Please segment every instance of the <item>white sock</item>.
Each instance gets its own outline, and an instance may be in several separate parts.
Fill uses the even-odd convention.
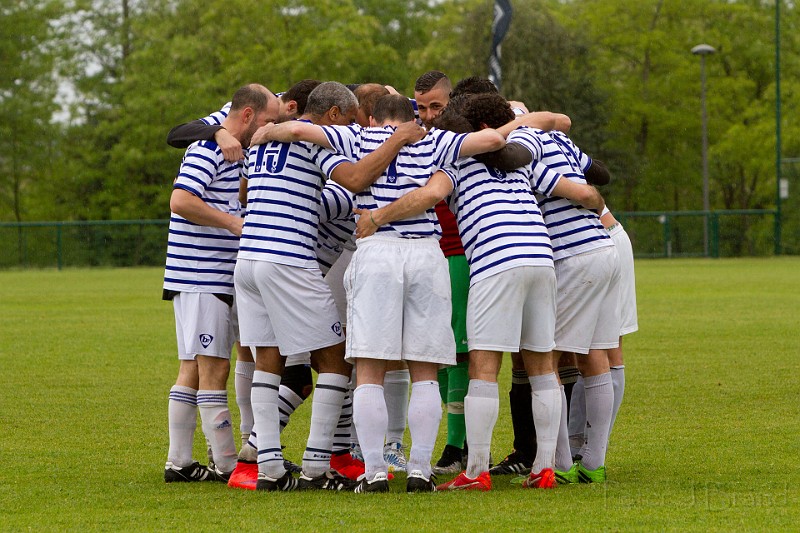
[[[234,385],[235,385],[236,402],[240,413],[240,432],[243,446],[248,438],[253,426],[253,414],[251,402],[251,394],[253,375],[255,368],[255,362],[237,361],[235,365]]]
[[[175,385],[170,389],[168,408],[169,442],[168,461],[179,467],[185,467],[193,463],[192,457],[193,441],[197,420],[197,390],[187,387]]]
[[[231,472],[236,467],[237,453],[233,435],[233,428],[226,390],[198,390],[197,399],[203,430],[209,441],[213,454],[214,462],[222,472]]]
[[[442,416],[442,411],[439,392],[438,381],[420,381],[412,384],[408,413],[408,424],[410,432],[412,445],[406,471],[421,470],[425,479],[430,479],[431,471],[431,460]]]
[[[278,404],[279,408],[280,426],[282,432],[288,423],[293,412],[303,404],[304,399],[287,386],[283,385],[279,385],[279,399]]]
[[[578,455],[585,442],[585,437],[584,433],[586,424],[586,402],[584,384],[584,379],[579,375],[572,390],[569,408],[568,419],[568,427],[569,443],[572,456]]]
[[[278,479],[284,475],[283,456],[280,443],[280,423],[278,411],[278,392],[281,376],[276,374],[255,370],[252,387],[251,400],[254,416],[254,428],[257,433],[258,464],[259,472],[265,474],[271,478]]]
[[[322,475],[330,469],[331,447],[336,426],[341,413],[343,400],[346,393],[349,377],[333,373],[322,373],[318,375],[313,397],[310,429],[306,449],[303,456],[302,466],[304,475],[312,478]]]
[[[386,440],[387,443],[396,442],[402,443],[405,431],[408,413],[410,373],[407,369],[390,371],[385,373],[384,382],[384,395],[387,408],[388,422]]]
[[[537,453],[530,472],[538,473],[547,468],[553,469],[555,465],[555,456],[561,419],[562,395],[560,386],[555,373],[529,377],[532,394],[532,409],[537,441]]]
[[[335,431],[331,449],[333,453],[349,450],[351,441],[352,419],[353,410],[352,393],[349,388],[344,397],[340,416]]]
[[[388,420],[383,387],[375,384],[366,384],[357,387],[354,392],[353,401],[353,420],[357,431],[362,453],[364,457],[366,478],[371,481],[378,472],[388,473],[388,469],[383,457],[383,450]]]
[[[610,372],[598,375],[584,378],[584,384],[586,400],[586,442],[581,452],[582,457],[581,462],[586,469],[593,470],[605,464],[605,458],[614,399],[614,395]]]
[[[483,472],[488,471],[489,467],[489,458],[493,428],[497,420],[499,409],[499,398],[498,383],[472,379],[469,383],[468,393],[464,401],[465,408],[466,438],[468,445],[468,465],[466,471],[466,475],[471,478],[475,478]]]
[[[561,404],[562,406],[560,420],[556,453],[555,460],[555,465],[556,469],[565,472],[569,470],[573,463],[568,431],[567,412],[567,406],[566,397],[563,384],[560,388]]]
[[[621,404],[624,396],[625,382],[625,378],[624,365],[620,365],[618,366],[612,366],[610,370],[614,395],[614,400],[611,421],[609,431],[609,437],[612,430]]]

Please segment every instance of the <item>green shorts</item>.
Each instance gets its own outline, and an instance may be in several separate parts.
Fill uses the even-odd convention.
[[[451,326],[453,330],[456,344],[456,353],[468,353],[467,329],[466,325],[468,296],[469,290],[469,266],[465,255],[447,256],[451,284],[452,304],[452,313]]]

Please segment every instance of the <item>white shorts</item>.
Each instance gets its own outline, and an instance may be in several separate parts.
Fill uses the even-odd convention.
[[[620,320],[619,315],[619,260],[615,245],[597,249],[555,261],[555,269],[557,281],[557,311],[555,341],[557,350],[587,355],[590,349],[607,349],[619,347]]]
[[[239,310],[241,344],[250,347],[278,347],[282,355],[287,356],[315,350],[343,342],[344,338],[340,320],[329,287],[324,281],[319,269],[307,269],[263,261],[239,259],[235,268],[234,279]]]
[[[609,234],[617,249],[620,262],[620,314],[621,322],[620,337],[638,331],[638,315],[637,310],[633,251],[630,239],[622,225],[618,223],[610,228]]]
[[[548,352],[555,347],[554,337],[556,313],[556,279],[554,269],[546,266],[520,266],[499,273],[474,283],[470,288],[467,310],[467,328],[469,349],[505,352],[517,352],[520,348],[537,352]]]
[[[290,355],[286,357],[285,365],[286,367],[304,365],[310,365],[311,363],[310,352],[302,352],[302,353]]]
[[[344,286],[344,274],[351,261],[354,251],[345,247],[341,254],[324,278],[331,290],[332,295],[342,323],[343,328],[347,325],[346,319],[347,311],[347,298]]]
[[[230,359],[235,336],[232,319],[233,311],[231,307],[212,294],[208,293],[180,292],[173,299],[173,303],[176,326],[178,356],[179,360],[194,360],[196,355],[202,355]]]
[[[344,282],[347,293],[348,331],[346,345],[346,359],[351,360],[357,358],[419,361],[450,365],[456,364],[456,348],[451,323],[451,297],[448,264],[436,240],[431,238],[412,239],[372,236],[358,241],[358,247],[346,272]]]

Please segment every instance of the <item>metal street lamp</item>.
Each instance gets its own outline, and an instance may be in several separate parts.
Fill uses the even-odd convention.
[[[705,221],[704,228],[704,256],[708,257],[709,253],[708,214],[710,210],[709,193],[708,164],[708,160],[707,153],[708,149],[707,128],[706,93],[705,56],[716,53],[716,49],[707,44],[699,44],[691,49],[691,53],[695,55],[699,55],[701,60],[701,97],[702,119],[702,152],[703,208]]]

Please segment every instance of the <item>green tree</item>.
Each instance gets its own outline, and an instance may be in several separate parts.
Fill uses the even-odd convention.
[[[2,219],[21,221],[28,218],[31,210],[37,210],[35,190],[39,183],[50,178],[52,170],[52,159],[57,132],[50,124],[53,113],[58,110],[55,101],[57,86],[54,76],[56,57],[53,45],[55,31],[51,23],[60,15],[58,2],[4,1],[0,5],[0,55],[3,59],[3,65],[0,69],[0,202]]]

